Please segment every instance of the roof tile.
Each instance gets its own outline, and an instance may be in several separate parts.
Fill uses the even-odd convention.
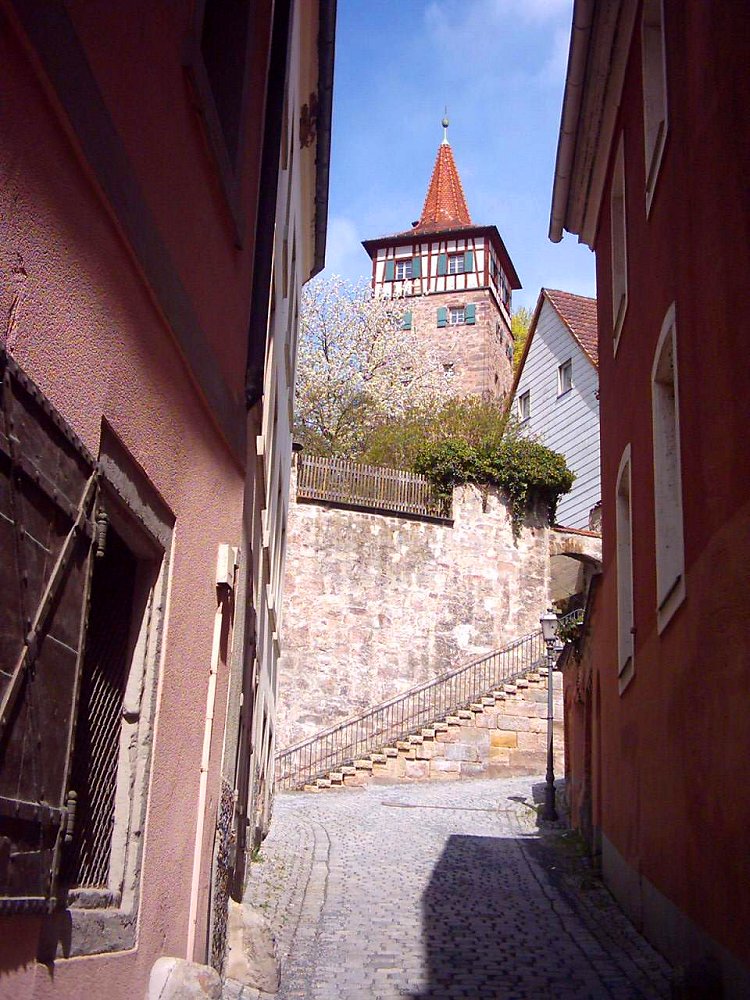
[[[595,298],[586,297],[563,291],[545,288],[545,294],[568,328],[575,339],[590,358],[594,365],[598,367],[597,302]]]

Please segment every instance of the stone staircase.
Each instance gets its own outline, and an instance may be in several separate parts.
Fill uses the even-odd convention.
[[[542,773],[546,768],[547,728],[547,668],[536,668],[498,687],[468,706],[418,729],[403,739],[364,755],[350,764],[340,766],[304,785],[304,791],[317,791],[370,784],[434,780],[455,780],[463,777],[492,776],[514,773]],[[553,673],[554,694],[555,766],[558,773],[563,771],[563,717],[561,676]]]

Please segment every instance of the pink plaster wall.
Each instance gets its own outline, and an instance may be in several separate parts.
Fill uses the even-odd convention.
[[[240,544],[243,472],[231,456],[144,281],[61,120],[15,34],[4,25],[0,37],[0,90],[3,94],[0,165],[0,332],[14,355],[62,413],[93,453],[98,453],[102,417],[108,421],[175,515],[171,600],[152,769],[137,948],[132,952],[55,962],[54,975],[34,963],[38,918],[0,920],[0,997],[131,997],[144,995],[150,966],[160,954],[185,955],[199,769],[215,603],[214,570],[218,543]],[[249,273],[246,253],[240,266],[201,163],[197,162],[185,120],[168,121],[177,59],[174,43],[163,61],[165,80],[155,80],[149,58],[174,28],[169,18],[186,16],[187,4],[127,5],[128,30],[123,29],[122,46],[105,71],[111,49],[97,34],[97,16],[118,12],[116,4],[71,4],[112,101],[124,101],[117,122],[135,154],[161,131],[164,150],[173,135],[183,144],[168,154],[173,167],[166,181],[163,163],[133,155],[141,177],[224,374],[236,391],[242,378]],[[219,677],[209,789],[217,789],[227,681],[226,670]],[[143,86],[127,95],[121,69],[142,44],[137,70]],[[207,880],[211,841],[204,848],[203,881]],[[145,91],[157,107],[144,108]]]

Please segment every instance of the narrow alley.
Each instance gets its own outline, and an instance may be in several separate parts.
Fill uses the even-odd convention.
[[[424,784],[379,786],[314,794],[282,793],[276,798],[271,829],[249,881],[247,901],[266,914],[277,939],[281,970],[280,1000],[354,1000],[411,997],[420,1000],[463,998],[538,1000],[545,998],[652,998],[669,996],[668,967],[631,926],[600,881],[585,869],[569,832],[539,835],[534,804],[542,791],[542,779],[510,777]],[[268,994],[226,984],[224,1000],[251,1000]]]

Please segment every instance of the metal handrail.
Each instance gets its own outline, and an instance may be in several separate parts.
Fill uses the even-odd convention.
[[[545,663],[545,649],[541,630],[536,630],[501,648],[421,684],[366,711],[329,727],[276,753],[276,783],[280,789],[298,788],[339,767],[349,764],[368,753],[406,738],[409,734],[461,709],[498,687]],[[575,612],[560,619],[561,624],[577,618],[580,613]]]

